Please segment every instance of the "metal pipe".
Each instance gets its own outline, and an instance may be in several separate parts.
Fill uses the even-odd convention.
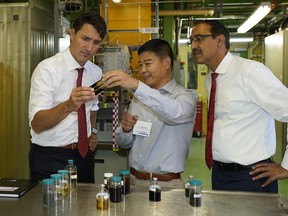
[[[59,4],[58,0],[54,0],[54,54],[58,53],[59,51]]]
[[[199,10],[168,10],[163,10],[159,11],[159,16],[186,16],[201,15],[208,16],[208,15],[212,16],[214,14],[214,10],[205,10],[201,9]],[[154,15],[155,15],[155,12],[151,14]]]
[[[158,33],[154,33],[153,36],[154,34],[154,38],[159,38],[159,0],[156,0],[155,3],[155,27],[158,28]]]

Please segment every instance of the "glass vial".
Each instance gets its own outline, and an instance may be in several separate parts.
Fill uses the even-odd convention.
[[[105,84],[101,81],[103,80],[101,78],[100,80],[90,86],[90,87],[94,89],[95,96],[96,95],[100,93],[105,89],[103,84]]]
[[[54,182],[55,196],[55,200],[61,200],[62,198],[62,178],[61,174],[52,174],[51,177],[52,180],[53,178]]]
[[[96,195],[96,208],[99,210],[107,210],[109,205],[109,193],[107,189],[106,189],[104,184],[101,184],[101,188],[100,189]]]
[[[119,174],[121,178],[122,191],[122,195],[123,194],[125,195],[130,193],[130,171],[128,170],[121,170],[120,169]]]
[[[190,195],[189,193],[190,201],[190,205],[196,207],[200,207],[202,202],[202,183],[201,181],[192,179],[192,180],[189,181],[190,185]]]
[[[68,183],[69,175],[68,170],[64,169],[66,170],[58,170],[58,174],[61,174],[62,178],[62,185],[61,183],[62,189],[61,187],[62,191],[62,196],[64,197],[68,195],[69,193],[69,187]]]
[[[193,179],[193,175],[189,175],[189,178],[185,181],[184,185],[185,191],[185,196],[188,197],[189,197],[190,184],[189,181]]]
[[[161,201],[161,187],[158,183],[158,178],[154,177],[153,178],[153,179],[149,186],[149,200],[152,201]]]
[[[52,179],[45,179],[43,180],[42,181],[42,189],[43,201],[43,205],[46,206],[53,206],[55,201],[54,192],[55,191],[54,186],[54,180]]]
[[[65,168],[67,171],[68,169],[68,181],[69,191],[72,192],[70,191],[75,191],[77,188],[77,168],[74,164],[74,160],[70,159],[69,161],[68,159],[68,164]]]
[[[109,189],[110,195],[110,201],[115,203],[120,202],[121,202],[122,198],[122,194],[121,177],[119,176],[112,176],[110,179],[111,184],[110,185],[110,191]]]
[[[105,187],[109,192],[110,186],[110,179],[113,175],[113,173],[104,173],[104,183]]]

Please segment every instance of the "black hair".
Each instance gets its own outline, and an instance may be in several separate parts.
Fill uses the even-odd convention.
[[[219,35],[224,35],[225,39],[225,46],[229,51],[230,47],[230,36],[229,32],[225,26],[224,25],[224,24],[216,20],[205,20],[203,21],[197,22],[196,26],[197,25],[201,23],[204,23],[210,26],[211,28],[212,39]]]
[[[75,29],[75,33],[76,33],[82,28],[84,24],[91,24],[99,33],[101,38],[104,39],[105,36],[107,32],[107,27],[105,22],[103,18],[99,15],[95,13],[91,12],[86,12],[88,13],[84,13],[77,17],[74,22],[73,27]]]
[[[174,61],[173,57],[173,53],[172,49],[170,45],[166,40],[160,39],[152,39],[148,41],[141,46],[140,47],[138,51],[138,55],[139,55],[144,52],[148,51],[152,52],[162,60],[168,56],[171,60],[171,66],[173,69],[173,61]]]

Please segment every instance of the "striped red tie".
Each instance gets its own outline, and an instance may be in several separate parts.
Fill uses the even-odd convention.
[[[88,144],[87,129],[86,114],[85,107],[85,103],[81,105],[81,106],[78,110],[78,150],[82,157],[84,158],[86,155],[88,151]],[[77,71],[78,71],[77,86],[77,87],[82,86],[82,80],[83,72],[84,68],[78,68]]]
[[[211,168],[213,163],[212,150],[212,140],[213,136],[214,118],[215,99],[216,91],[216,79],[218,75],[218,73],[211,73],[212,80],[212,84],[211,88],[209,104],[208,119],[208,124],[206,140],[205,159],[207,165],[210,170]]]

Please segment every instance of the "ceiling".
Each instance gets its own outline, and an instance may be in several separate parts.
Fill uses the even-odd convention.
[[[250,34],[252,32],[254,35],[265,36],[272,34],[279,30],[280,27],[288,27],[288,0],[218,0],[151,0],[152,4],[152,10],[156,12],[156,3],[159,3],[159,12],[169,10],[180,15],[174,15],[175,17],[179,17],[182,21],[182,28],[181,33],[183,34],[187,33],[187,26],[192,26],[195,21],[203,19],[217,19],[224,23],[230,32],[231,33],[237,33],[237,29],[253,12],[257,8],[261,2],[270,2],[273,8],[269,14],[253,28],[249,30]],[[108,0],[81,0],[83,4],[88,9],[94,10],[98,8],[101,1],[110,1]],[[197,15],[192,15],[188,12],[202,11],[205,10],[214,11],[213,16]],[[123,3],[135,2],[135,0],[122,0]],[[41,0],[40,1],[50,2],[54,2],[50,0]],[[148,2],[145,0],[138,0],[138,2]],[[58,0],[61,1],[70,1],[68,0]],[[13,2],[17,0],[9,0]]]
[[[193,22],[203,19],[217,19],[224,23],[225,25],[231,33],[236,32],[238,27],[248,18],[259,5],[263,1],[249,0],[196,0],[170,1],[160,0],[163,5],[168,3],[173,4],[175,9],[179,11],[200,10],[214,10],[214,14],[212,16],[196,15],[188,15],[186,16],[181,14],[180,18],[183,18],[183,26],[193,26]],[[257,35],[268,35],[273,33],[279,29],[281,25],[287,28],[288,21],[287,17],[288,11],[288,0],[278,0],[270,1],[264,0],[265,2],[269,2],[273,4],[273,8],[269,14],[261,21],[256,26],[249,30],[249,32],[252,32]],[[160,11],[167,7],[164,6],[160,7]]]

